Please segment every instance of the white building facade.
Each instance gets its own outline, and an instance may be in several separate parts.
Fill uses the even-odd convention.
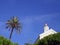
[[[49,29],[49,27],[46,23],[44,27],[44,32],[43,33],[39,35],[39,38],[40,40],[47,36],[49,36],[49,35],[57,33],[57,32],[52,29],[53,28]]]

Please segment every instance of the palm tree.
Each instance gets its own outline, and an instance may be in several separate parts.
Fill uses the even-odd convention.
[[[11,39],[13,31],[16,30],[19,32],[20,32],[22,27],[20,22],[19,22],[18,18],[13,16],[10,20],[8,20],[6,24],[8,26],[5,28],[9,28],[11,31],[9,38],[10,39]]]

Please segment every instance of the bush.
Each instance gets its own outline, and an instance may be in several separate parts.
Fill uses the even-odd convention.
[[[60,45],[60,33],[55,33],[57,34],[50,35],[46,37],[44,37],[44,38],[40,40],[35,44],[33,45]]]
[[[19,44],[15,44],[11,42],[11,41],[6,38],[5,38],[2,36],[0,36],[0,45],[17,45]]]

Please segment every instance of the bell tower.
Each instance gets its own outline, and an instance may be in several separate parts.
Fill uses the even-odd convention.
[[[49,27],[46,23],[44,27],[44,32],[45,32],[49,30]]]

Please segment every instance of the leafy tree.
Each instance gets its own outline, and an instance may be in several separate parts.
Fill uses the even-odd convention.
[[[11,39],[13,31],[16,29],[19,33],[20,32],[22,27],[21,28],[21,24],[18,19],[18,18],[13,16],[10,20],[8,20],[6,24],[8,26],[5,28],[9,28],[11,31],[9,38],[10,39]]]
[[[44,37],[44,38],[40,40],[35,44],[33,45],[60,45],[60,33],[55,33],[57,34],[50,35],[46,37]]]
[[[11,41],[7,39],[2,36],[0,36],[0,45],[8,45],[9,42],[9,45],[19,45],[17,43],[15,44],[11,42]]]

